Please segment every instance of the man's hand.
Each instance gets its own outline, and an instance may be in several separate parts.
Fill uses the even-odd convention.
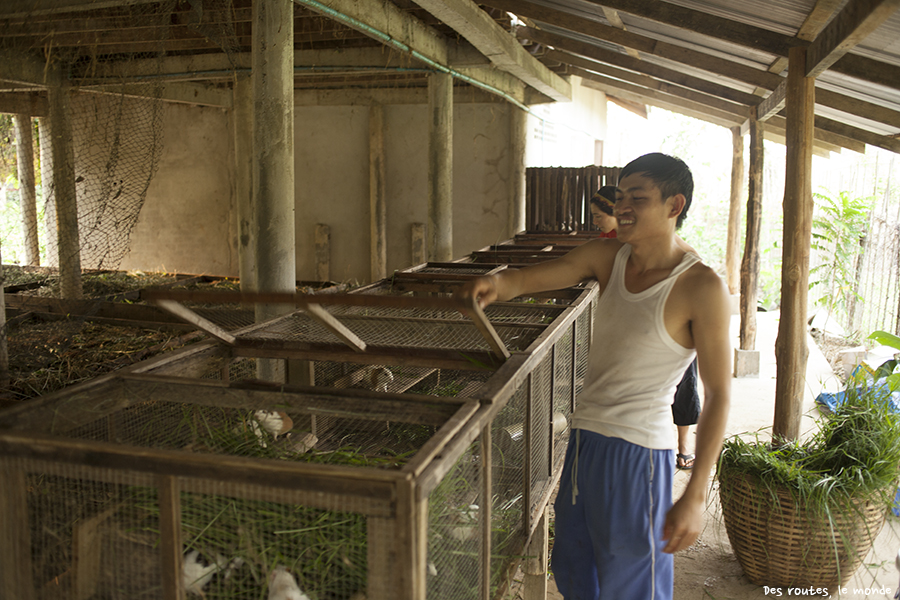
[[[700,533],[702,525],[702,517],[704,509],[704,502],[702,498],[697,499],[685,495],[678,500],[667,513],[663,533],[663,540],[668,542],[662,551],[671,554],[690,547],[696,540]]]
[[[488,276],[484,277],[480,277],[470,280],[460,287],[454,293],[454,298],[460,299],[466,302],[474,299],[480,308],[484,308],[493,302],[497,300],[498,296],[497,282],[495,276]]]

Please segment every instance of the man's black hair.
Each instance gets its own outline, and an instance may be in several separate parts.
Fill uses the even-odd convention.
[[[641,174],[652,180],[660,190],[663,201],[672,196],[679,194],[683,194],[686,200],[684,207],[676,220],[676,228],[680,228],[687,215],[691,204],[694,185],[690,169],[681,159],[661,153],[649,153],[635,159],[626,165],[619,174],[619,181],[632,174]]]

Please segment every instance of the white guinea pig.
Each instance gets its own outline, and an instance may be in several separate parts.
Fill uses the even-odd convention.
[[[286,570],[285,566],[277,566],[270,574],[268,579],[269,587],[268,600],[310,600],[308,596],[303,593],[298,586],[292,574]]]

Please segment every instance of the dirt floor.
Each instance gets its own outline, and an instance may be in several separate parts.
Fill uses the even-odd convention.
[[[900,585],[900,576],[894,562],[900,545],[900,519],[890,514],[871,551],[853,578],[840,590],[803,590],[768,588],[751,583],[745,575],[733,552],[725,531],[719,499],[713,486],[710,493],[703,532],[695,545],[675,555],[675,600],[744,600],[775,597],[827,597],[859,600],[892,598]],[[775,372],[774,343],[777,332],[778,313],[758,313],[757,347],[760,351],[760,376],[734,379],[732,387],[732,404],[726,436],[771,428],[774,412]],[[837,391],[841,386],[833,366],[810,337],[810,354],[807,375],[807,392],[804,404],[802,429],[809,430],[818,414],[814,399],[822,391]],[[688,481],[689,471],[677,471],[674,484],[674,497],[678,497]],[[551,575],[547,600],[562,600]],[[734,317],[731,331],[736,335],[738,321]],[[520,589],[517,599],[526,598]],[[832,355],[835,348],[825,348]]]

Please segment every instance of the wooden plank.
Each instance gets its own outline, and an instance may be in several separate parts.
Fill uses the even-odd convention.
[[[775,412],[772,435],[775,442],[785,442],[798,439],[808,351],[806,310],[808,293],[809,261],[813,204],[811,187],[812,147],[814,115],[814,79],[806,77],[806,51],[802,48],[793,48],[790,52],[790,66],[788,74],[787,111],[787,158],[785,175],[784,224],[781,315],[775,349],[777,366],[776,383]]]
[[[692,90],[744,105],[753,106],[762,101],[761,97],[681,72],[598,47],[587,43],[573,40],[566,43],[570,51],[577,51],[578,55],[556,49],[547,51],[544,56],[545,60],[556,61],[599,73],[611,75],[627,71],[646,75],[662,82],[668,82]],[[605,66],[607,70],[599,70],[597,66]]]
[[[73,526],[72,537],[72,554],[74,579],[72,592],[75,600],[87,600],[96,594],[101,574],[102,526],[108,518],[122,507],[116,505],[95,516],[79,521]]]
[[[545,10],[554,13],[551,17],[541,19],[553,24],[575,32],[602,39],[626,48],[631,48],[676,62],[714,73],[728,78],[768,89],[774,89],[781,80],[779,76],[732,61],[630,32],[623,32],[615,28],[550,9]],[[541,43],[549,44],[559,49],[576,52],[568,43],[569,38],[544,32],[530,27],[521,27],[516,32],[518,37]],[[534,5],[523,0],[516,0],[516,6]],[[518,14],[523,11],[520,7],[514,10]]]
[[[182,560],[181,515],[180,490],[177,478],[169,475],[160,475],[157,479],[160,537],[159,554],[160,560],[162,591],[165,600],[185,600]]]
[[[397,510],[396,515],[395,544],[397,563],[403,567],[394,573],[394,595],[391,599],[385,598],[381,600],[419,600],[424,597],[424,571],[425,563],[419,546],[427,546],[427,524],[425,535],[420,535],[421,521],[420,512],[427,512],[427,502],[416,499],[414,483],[407,480],[398,483],[396,499]]]
[[[27,482],[24,470],[17,465],[15,461],[4,459],[0,461],[0,591],[3,598],[22,600],[37,600],[34,587],[30,530],[27,497]]]
[[[565,80],[542,64],[524,48],[486,12],[475,3],[469,0],[415,0],[417,4],[439,19],[443,23],[450,27],[470,43],[482,54],[488,57],[494,66],[509,73],[533,88],[556,101],[572,101],[572,86]]]
[[[900,66],[859,55],[847,53],[831,66],[830,70],[856,79],[860,79],[888,87],[896,90],[900,81]]]
[[[479,304],[473,299],[467,311],[474,325],[481,333],[494,353],[504,360],[508,359],[510,355],[503,342],[492,325],[488,320]]]
[[[44,460],[62,464],[77,465],[89,464],[93,466],[123,471],[132,471],[211,480],[288,490],[316,490],[320,492],[391,501],[395,496],[394,485],[402,477],[396,472],[384,470],[217,455],[198,454],[185,451],[155,449],[76,439],[65,439],[32,432],[1,431],[0,436],[0,447],[7,455]]]
[[[458,350],[425,348],[405,349],[368,345],[366,353],[352,353],[345,345],[311,344],[270,340],[258,342],[243,340],[234,349],[234,355],[239,357],[302,359],[322,361],[351,362],[365,364],[408,366],[470,370],[495,370],[498,365],[496,357],[492,352],[471,350],[462,352]]]
[[[268,385],[261,381],[227,383],[213,380],[188,380],[177,378],[135,375],[122,378],[122,391],[127,395],[147,400],[160,400],[202,406],[240,409],[249,411],[277,409],[299,414],[378,421],[385,421],[442,426],[460,409],[464,401],[453,398],[396,393],[376,392],[370,390],[279,385]]]
[[[174,315],[194,325],[211,336],[231,346],[235,344],[236,340],[235,336],[181,304],[170,300],[159,299],[154,301],[154,304]]]
[[[884,106],[856,98],[850,97],[817,87],[816,92],[816,104],[828,107],[895,127],[900,128],[900,111],[894,110]]]
[[[366,349],[366,343],[344,325],[340,321],[317,304],[309,303],[304,308],[305,312],[312,318],[332,333],[353,350],[359,352],[364,352]]]
[[[388,518],[369,516],[367,520],[367,540],[366,549],[367,557],[366,568],[367,572],[366,587],[366,599],[377,600],[389,600],[387,594],[395,580],[394,574],[399,566],[402,571],[410,566],[394,564],[394,560],[397,555],[395,544],[397,537],[394,518]]]
[[[756,115],[758,121],[764,122],[781,111],[785,105],[785,98],[787,86],[786,79],[782,83],[757,106]]]
[[[316,268],[316,278],[322,281],[326,281],[330,279],[330,228],[327,224],[317,223],[314,236],[314,251]]]
[[[866,130],[842,123],[820,116],[816,116],[814,120],[816,130],[822,130],[839,135],[851,138],[861,142],[882,148],[896,153],[900,153],[900,139],[894,137],[876,134]]]
[[[482,535],[481,546],[481,566],[479,570],[481,579],[481,600],[491,600],[491,577],[492,539],[493,487],[492,435],[490,422],[482,429],[481,440],[481,460],[480,464],[482,475],[482,488],[480,508],[478,517],[480,530]]]
[[[470,420],[477,411],[481,404],[476,401],[466,401],[451,418],[446,420],[435,434],[423,445],[412,459],[402,468],[403,472],[408,473],[414,478],[421,474],[439,455],[442,460],[449,460],[446,450],[447,446],[450,442]],[[455,398],[466,398],[460,395]]]
[[[635,86],[627,85],[615,85],[616,80],[623,80],[634,84],[649,91],[650,95],[673,102],[682,101],[704,106],[726,115],[733,114],[745,118],[748,113],[747,105],[737,104],[720,98],[716,96],[665,83],[644,75],[632,74],[622,71],[616,74],[617,69],[599,69],[614,74],[614,79],[596,75],[589,71],[583,70],[577,67],[573,67],[570,72],[581,76],[596,82],[611,85],[619,89],[636,91]]]
[[[524,591],[523,600],[546,600],[548,591],[547,580],[549,557],[549,510],[546,506],[541,513],[535,529],[526,545],[525,554],[526,558],[523,565],[524,581]]]
[[[812,78],[817,77],[866,38],[894,13],[900,5],[900,0],[850,0],[841,11],[816,38],[810,46],[806,58],[805,75]]]
[[[789,36],[770,30],[721,17],[705,12],[691,9],[667,2],[663,3],[658,2],[648,3],[643,0],[586,0],[591,4],[611,8],[653,21],[726,41],[730,43],[786,57],[791,46],[796,44],[796,40]]]

